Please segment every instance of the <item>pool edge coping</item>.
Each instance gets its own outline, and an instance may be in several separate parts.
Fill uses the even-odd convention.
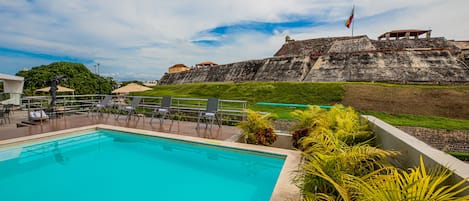
[[[236,149],[242,149],[255,151],[285,156],[284,164],[280,172],[278,177],[270,199],[271,201],[300,200],[301,197],[299,188],[291,182],[295,172],[298,171],[301,159],[301,154],[297,151],[278,148],[240,143],[236,142],[211,139],[189,136],[138,129],[115,126],[103,124],[96,124],[94,125],[86,126],[34,135],[4,140],[0,140],[0,148],[12,146],[26,141],[29,142],[37,140],[52,139],[62,136],[73,135],[78,132],[88,131],[103,129],[113,130],[134,133],[141,135],[146,135],[167,138],[177,140],[187,141]]]

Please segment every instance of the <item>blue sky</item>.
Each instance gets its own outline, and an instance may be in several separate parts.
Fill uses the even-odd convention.
[[[384,32],[397,29],[433,29],[432,36],[443,36],[449,39],[469,40],[469,28],[465,20],[469,18],[465,11],[469,6],[469,1],[465,0],[393,0],[387,1],[365,0],[241,0],[234,1],[192,0],[165,1],[161,0],[123,0],[118,2],[109,0],[0,0],[0,69],[0,73],[13,74],[24,68],[29,68],[58,61],[67,61],[83,63],[94,71],[93,64],[100,63],[100,74],[106,76],[111,76],[118,80],[148,80],[159,79],[172,64],[181,63],[191,66],[203,61],[211,61],[222,64],[245,60],[270,57],[280,48],[286,35],[297,40],[321,37],[346,36],[352,32],[343,25],[354,3],[356,7],[355,20],[355,35],[367,35],[373,39]]]

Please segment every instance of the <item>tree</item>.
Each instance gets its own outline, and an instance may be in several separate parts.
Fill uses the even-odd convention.
[[[135,83],[141,85],[143,85],[143,82],[135,80],[131,81],[126,81],[122,82],[121,87],[125,86],[131,83]]]
[[[76,94],[94,94],[98,93],[98,89],[100,89],[102,94],[108,94],[112,91],[115,81],[110,77],[105,78],[91,72],[87,67],[80,63],[62,62],[56,62],[48,65],[43,65],[31,68],[31,70],[19,72],[15,75],[25,77],[25,82],[24,91],[25,95],[33,95],[35,90],[41,88],[50,86],[54,77],[62,75],[66,77],[66,80],[62,81],[59,85],[74,89]]]

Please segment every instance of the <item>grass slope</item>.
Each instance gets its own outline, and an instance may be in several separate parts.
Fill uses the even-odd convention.
[[[468,91],[469,86],[436,86],[381,84],[382,83],[309,83],[275,82],[245,82],[241,83],[204,83],[173,85],[167,85],[155,86],[152,91],[134,93],[135,95],[146,96],[167,96],[180,97],[203,98],[216,97],[221,99],[240,100],[244,100],[248,101],[248,108],[259,111],[264,111],[274,113],[281,119],[291,119],[290,114],[288,114],[296,108],[276,107],[269,107],[256,105],[257,102],[289,103],[300,104],[323,105],[332,105],[336,103],[343,103],[354,106],[353,100],[359,104],[367,102],[373,109],[361,108],[357,105],[359,109],[364,110],[366,114],[373,115],[393,125],[402,126],[417,126],[431,128],[438,128],[452,130],[469,130],[469,120],[454,119],[439,117],[432,117],[432,115],[419,115],[401,114],[403,111],[396,111],[397,107],[391,108],[394,115],[387,114],[385,109],[382,110],[378,107],[386,107],[391,105],[387,101],[391,98],[399,100],[408,98],[417,102],[413,108],[406,110],[407,111],[418,109],[418,105],[422,105],[420,109],[425,110],[425,106],[420,99],[431,99],[427,96],[400,96],[397,92],[391,97],[388,89],[390,88],[394,91],[403,91],[409,94],[414,87],[417,92],[423,89],[428,90],[435,89],[436,92],[430,92],[431,96],[440,96],[445,95],[456,99],[454,94],[449,95],[447,90],[451,93],[459,93]],[[440,95],[437,94],[442,90],[446,90]],[[403,104],[411,101],[402,100]],[[373,90],[380,94],[373,94]],[[458,104],[464,106],[464,102]]]
[[[423,116],[406,114],[390,114],[382,112],[367,111],[361,113],[365,114],[372,115],[392,125],[397,126],[412,126],[430,128],[438,129],[457,130],[469,130],[469,120],[457,119],[453,119],[442,117]]]
[[[246,82],[242,83],[212,83],[173,85],[167,85],[155,86],[152,91],[138,93],[138,95],[157,96],[169,95],[176,97],[190,97],[201,98],[216,97],[221,99],[242,100],[246,100],[250,103],[253,104],[257,102],[274,102],[287,103],[310,104],[328,104],[341,101],[344,93],[343,84],[337,83],[301,83],[279,82]]]
[[[214,97],[222,99],[235,100],[246,100],[250,109],[275,113],[282,119],[289,118],[289,113],[294,110],[293,108],[275,107],[268,107],[255,105],[259,102],[290,103],[301,104],[307,104],[328,105],[336,103],[342,100],[344,92],[343,84],[339,83],[302,83],[280,82],[246,82],[242,83],[203,83],[176,85],[166,85],[156,86],[150,91],[135,93],[135,95],[148,96],[166,96],[181,97],[204,98]]]

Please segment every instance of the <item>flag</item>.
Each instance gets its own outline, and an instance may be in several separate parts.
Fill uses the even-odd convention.
[[[353,8],[348,19],[345,24],[346,27],[349,28],[350,28],[350,26],[352,23],[354,17],[354,13],[355,7],[354,5]]]

